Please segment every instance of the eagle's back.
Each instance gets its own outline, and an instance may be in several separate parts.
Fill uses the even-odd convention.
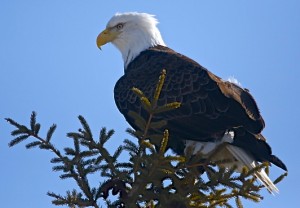
[[[157,46],[144,51],[128,65],[124,75],[117,82],[114,90],[115,100],[118,108],[132,126],[135,126],[131,118],[127,115],[130,110],[138,113],[145,117],[147,115],[142,108],[139,98],[135,95],[131,89],[135,87],[143,91],[146,96],[151,99],[154,93],[158,79],[162,69],[166,69],[167,73],[166,78],[158,104],[160,106],[175,101],[180,102],[182,106],[180,108],[155,116],[153,120],[166,119],[168,122],[168,128],[173,129],[180,137],[194,139],[224,131],[233,127],[243,126],[251,132],[258,133],[263,129],[264,123],[254,100],[250,94],[245,90],[232,83],[223,81],[218,77],[214,75],[194,61],[164,46]]]
[[[168,124],[161,129],[156,129],[152,131],[162,133],[164,129],[168,129],[170,133],[169,145],[177,154],[182,154],[185,146],[183,140],[209,141],[213,141],[217,138],[222,137],[227,130],[233,130],[235,133],[235,138],[232,144],[242,148],[246,151],[251,153],[257,161],[269,161],[285,170],[287,170],[283,162],[278,158],[272,154],[271,148],[260,133],[264,127],[264,121],[260,114],[259,110],[255,101],[248,90],[242,88],[232,83],[225,81],[213,74],[193,60],[174,51],[164,46],[157,46],[144,51],[128,65],[124,75],[119,79],[115,86],[114,93],[116,105],[131,126],[136,130],[140,130],[128,113],[132,111],[137,113],[147,120],[149,115],[142,107],[141,102],[136,94],[132,90],[133,86],[139,89],[151,100],[154,94],[160,73],[165,68],[167,72],[165,82],[158,103],[159,106],[176,101],[182,103],[179,108],[159,114],[154,116],[152,121],[166,120]]]

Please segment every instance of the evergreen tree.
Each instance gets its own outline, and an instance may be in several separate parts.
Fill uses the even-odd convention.
[[[130,112],[136,123],[143,131],[135,131],[130,129],[126,131],[136,138],[136,142],[127,139],[111,154],[105,147],[107,141],[112,137],[114,131],[101,128],[99,137],[95,139],[87,122],[82,115],[78,117],[82,127],[76,132],[71,132],[66,135],[73,140],[73,147],[65,147],[62,152],[56,148],[51,141],[57,125],[52,125],[45,136],[38,134],[41,126],[36,119],[36,113],[32,112],[29,126],[22,125],[9,118],[5,119],[16,128],[10,133],[14,138],[10,141],[9,146],[14,146],[30,138],[35,139],[25,145],[27,149],[35,148],[50,151],[54,154],[54,158],[50,161],[53,165],[53,171],[60,171],[60,179],[72,179],[76,181],[78,189],[69,190],[63,195],[50,192],[46,193],[51,197],[54,205],[66,205],[70,207],[100,207],[101,201],[106,203],[107,207],[162,207],[166,208],[171,207],[179,208],[192,207],[204,208],[221,207],[234,207],[233,200],[238,208],[243,207],[241,198],[257,202],[263,199],[259,192],[264,187],[257,184],[254,173],[264,167],[268,173],[269,165],[264,163],[250,171],[245,168],[241,173],[236,173],[235,168],[227,169],[219,165],[227,161],[210,162],[208,158],[205,162],[201,154],[193,155],[190,149],[185,156],[175,155],[166,151],[169,138],[169,133],[166,128],[163,135],[149,134],[148,130],[162,127],[166,121],[151,122],[153,115],[180,107],[180,103],[175,102],[162,106],[156,106],[166,75],[164,69],[158,81],[154,99],[150,101],[139,89],[132,89],[139,97],[149,116],[148,120],[145,120],[135,112]],[[100,185],[90,183],[88,177],[92,174],[99,174]],[[128,162],[119,161],[120,154],[127,154],[130,158]],[[274,181],[275,184],[282,180],[288,173],[284,173]],[[117,195],[116,200],[112,200],[111,195]]]

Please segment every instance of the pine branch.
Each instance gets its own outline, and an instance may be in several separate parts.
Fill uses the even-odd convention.
[[[30,128],[19,124],[11,119],[6,119],[9,123],[18,129],[12,131],[12,136],[16,136],[9,144],[9,146],[13,146],[22,142],[31,137],[35,138],[37,140],[26,144],[26,148],[29,149],[36,147],[54,152],[55,156],[50,162],[57,165],[53,166],[53,171],[60,171],[64,172],[60,176],[61,179],[73,178],[76,182],[82,193],[75,194],[75,192],[67,192],[67,197],[61,197],[52,193],[47,195],[54,197],[53,204],[59,205],[60,204],[67,204],[71,207],[76,205],[82,207],[84,204],[90,206],[98,207],[97,201],[100,197],[98,193],[98,199],[93,192],[96,188],[91,188],[87,178],[88,174],[91,174],[99,170],[94,163],[96,159],[95,155],[99,153],[92,150],[81,150],[79,139],[84,138],[87,140],[92,140],[92,135],[88,125],[84,118],[80,115],[79,118],[84,130],[79,130],[79,133],[70,133],[67,135],[73,139],[74,148],[68,147],[64,148],[65,155],[62,155],[58,149],[57,150],[50,141],[56,128],[56,124],[51,126],[48,131],[45,139],[38,135],[40,124],[36,123],[36,113],[32,112],[30,120]],[[117,150],[115,157],[119,156],[121,150]],[[108,135],[105,135],[108,139],[112,134],[111,130]],[[78,197],[83,195],[81,194],[83,193],[86,198]],[[108,159],[112,156],[107,155]],[[101,134],[104,135],[105,131]]]
[[[268,164],[263,163],[252,170],[243,169],[242,173],[236,173],[235,167],[228,169],[222,168],[222,164],[229,161],[217,161],[213,163],[209,159],[205,159],[201,153],[194,155],[192,149],[187,150],[184,156],[166,153],[169,140],[169,133],[166,129],[163,135],[149,133],[153,129],[161,129],[166,125],[166,121],[152,121],[153,116],[158,113],[169,111],[180,107],[180,103],[175,102],[161,106],[157,105],[167,72],[163,70],[157,84],[152,100],[146,97],[140,89],[133,88],[134,93],[139,97],[142,105],[148,114],[148,120],[143,119],[137,112],[129,112],[135,123],[142,131],[127,130],[128,133],[137,139],[137,143],[127,139],[112,153],[105,148],[106,143],[113,135],[115,131],[102,128],[97,139],[93,138],[92,130],[83,116],[78,117],[81,127],[78,131],[68,133],[67,137],[73,141],[73,146],[64,148],[62,152],[55,148],[51,141],[56,129],[55,123],[50,127],[45,137],[39,135],[41,126],[37,121],[35,112],[31,113],[29,127],[20,124],[9,118],[5,119],[15,128],[10,134],[14,137],[9,143],[10,148],[31,138],[35,139],[24,146],[28,149],[37,148],[50,151],[56,156],[49,161],[53,164],[53,171],[59,171],[61,179],[71,179],[76,181],[79,191],[74,189],[67,191],[64,196],[48,191],[49,196],[53,198],[52,203],[57,206],[64,205],[71,207],[93,207],[98,208],[100,199],[110,207],[135,207],[146,208],[163,207],[192,208],[234,207],[229,203],[233,201],[237,208],[243,208],[241,198],[257,202],[263,199],[259,192],[262,186],[256,184],[255,172],[265,168],[268,174]],[[90,174],[98,174],[104,180],[94,187],[90,183],[89,178]],[[129,161],[118,161],[122,154],[129,154]],[[276,179],[274,183],[280,182],[287,174],[283,174]],[[117,200],[111,201],[111,195],[117,196]]]

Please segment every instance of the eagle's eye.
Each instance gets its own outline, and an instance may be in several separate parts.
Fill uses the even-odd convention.
[[[119,30],[123,28],[124,24],[122,23],[120,23],[116,25],[116,28]]]

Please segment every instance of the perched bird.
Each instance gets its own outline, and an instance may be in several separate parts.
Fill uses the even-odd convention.
[[[134,129],[139,130],[132,117],[127,114],[132,110],[147,119],[148,114],[143,108],[138,97],[131,89],[135,87],[141,90],[150,100],[154,93],[157,81],[162,69],[166,69],[167,74],[158,103],[159,107],[171,102],[180,102],[182,107],[152,116],[154,121],[166,120],[166,126],[162,129],[152,129],[152,131],[161,132],[167,128],[170,133],[169,146],[176,154],[183,154],[190,147],[195,154],[200,151],[203,155],[212,156],[215,160],[232,158],[232,163],[224,164],[228,167],[236,165],[238,170],[245,166],[251,169],[255,167],[261,162],[270,162],[286,171],[287,169],[283,162],[273,154],[269,145],[261,134],[265,124],[254,99],[249,91],[232,82],[226,81],[215,75],[191,59],[167,47],[157,26],[158,20],[152,15],[144,13],[132,12],[128,13],[117,13],[108,22],[105,30],[101,32],[97,38],[97,46],[100,48],[109,41],[121,51],[124,63],[124,74],[115,85],[114,94],[116,105],[128,122]],[[277,188],[270,179],[263,169],[255,173],[257,177],[270,192],[278,192]],[[218,148],[221,144],[224,148]]]

